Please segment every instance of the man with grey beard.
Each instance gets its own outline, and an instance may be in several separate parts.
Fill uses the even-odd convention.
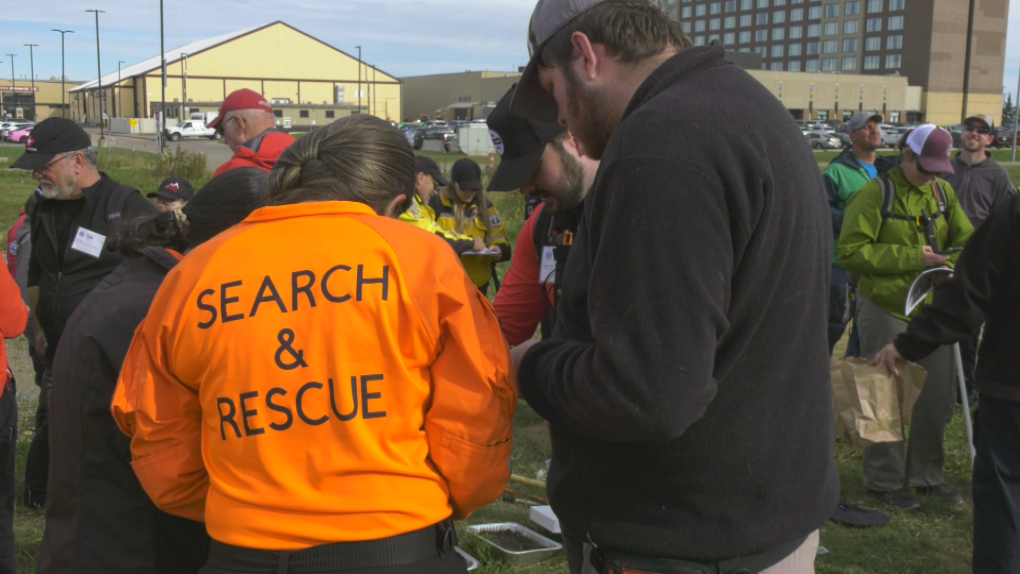
[[[45,506],[48,468],[48,400],[52,360],[65,324],[78,305],[123,259],[118,253],[104,247],[121,219],[155,213],[155,208],[134,188],[119,184],[97,169],[97,153],[88,134],[72,120],[53,118],[39,123],[27,141],[25,154],[13,164],[11,168],[29,170],[39,185],[43,197],[32,214],[31,223],[32,254],[29,262],[28,289],[35,331],[34,348],[44,364],[43,383],[36,420],[36,429],[26,466],[25,504],[30,507]]]
[[[511,264],[493,304],[500,321],[503,333],[511,345],[518,345],[534,336],[537,324],[541,323],[543,340],[550,337],[555,320],[555,306],[562,283],[563,272],[577,228],[582,202],[595,177],[599,162],[581,155],[573,138],[557,122],[527,119],[510,114],[509,107],[516,85],[504,95],[487,120],[495,148],[501,155],[501,162],[488,187],[489,191],[518,191],[527,198],[535,198],[540,202],[521,230]]]

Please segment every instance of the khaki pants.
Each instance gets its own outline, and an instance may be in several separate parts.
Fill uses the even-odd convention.
[[[943,467],[945,458],[943,441],[946,428],[955,411],[956,391],[952,347],[944,346],[917,363],[927,371],[925,385],[913,409],[908,438],[909,445],[906,449],[903,442],[877,443],[865,448],[863,460],[863,473],[865,486],[873,491],[886,492],[909,486],[930,486],[945,482]],[[862,356],[872,358],[886,345],[892,342],[898,334],[906,330],[908,323],[897,318],[864,298],[860,298],[857,313]]]
[[[778,563],[761,572],[760,574],[815,574],[814,563],[819,545],[819,534],[817,530],[810,534],[798,549]],[[590,564],[591,545],[587,543],[580,544],[579,540],[568,537],[565,533],[563,537],[571,574],[598,574],[597,570]]]

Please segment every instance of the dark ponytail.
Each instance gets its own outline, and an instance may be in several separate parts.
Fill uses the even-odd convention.
[[[163,247],[181,252],[190,247],[196,246],[244,220],[251,212],[265,204],[268,173],[252,167],[227,171],[203,186],[183,208],[177,208],[169,212],[123,222],[111,248],[128,255],[136,253],[146,247]]]

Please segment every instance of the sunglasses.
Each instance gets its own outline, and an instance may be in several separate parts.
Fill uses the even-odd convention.
[[[988,135],[992,132],[989,128],[969,124],[964,126],[964,131],[971,132],[976,132],[981,135]]]

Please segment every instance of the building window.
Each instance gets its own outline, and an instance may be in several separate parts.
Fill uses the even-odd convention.
[[[801,56],[802,52],[802,45],[799,43],[789,44],[788,53],[789,57],[797,57]]]
[[[791,39],[801,39],[803,31],[802,27],[798,26],[794,26],[789,28],[789,36],[787,36]]]
[[[824,25],[824,36],[834,36],[838,34],[838,22],[832,21],[834,22],[826,22]]]
[[[706,5],[702,4],[695,7],[695,15],[699,17],[705,16],[706,14]]]
[[[728,46],[735,44],[735,33],[725,33],[723,39],[723,43]]]
[[[741,0],[741,10],[751,10],[752,8],[752,0]]]
[[[724,6],[724,10],[728,13],[736,11],[736,0],[726,0]]]
[[[880,56],[874,55],[876,56],[866,56],[864,59],[864,70],[875,70],[879,69],[880,60]]]
[[[736,24],[736,18],[733,16],[729,16],[724,18],[724,29],[731,29],[735,28]]]
[[[857,65],[857,60],[856,56],[851,56],[842,58],[841,69],[843,72],[850,71],[856,71]]]
[[[903,28],[904,16],[892,16],[894,17],[889,17],[887,30],[891,31],[896,30],[902,30]]]
[[[805,72],[818,72],[818,64],[819,64],[818,60],[808,60],[805,64]]]
[[[883,0],[868,0],[868,13],[874,13],[881,12],[883,8]]]
[[[771,62],[770,67],[771,71],[782,71],[783,69],[783,63],[782,61],[779,61],[775,62]]]
[[[785,39],[785,28],[776,28],[772,30],[772,41],[781,41]]]
[[[755,42],[766,42],[768,38],[768,31],[764,29],[755,30]]]
[[[889,121],[893,123],[899,123],[900,121],[901,115],[899,111],[891,111],[889,114]]]
[[[866,32],[881,32],[882,28],[882,18],[869,18],[866,22]]]
[[[773,45],[771,49],[771,58],[782,58],[784,55],[784,45]]]
[[[752,16],[749,14],[740,16],[740,27],[750,27],[752,24]]]
[[[811,24],[807,26],[807,37],[819,37],[821,28],[819,24]]]
[[[886,50],[897,50],[902,49],[902,35],[892,35],[887,37],[886,44]]]
[[[905,6],[905,0],[890,0],[888,11],[895,11],[904,10]]]
[[[751,31],[743,31],[739,33],[739,44],[746,44],[751,42]]]
[[[309,111],[307,110],[300,110],[299,113],[299,117],[302,118],[308,118],[309,116]]]
[[[790,11],[790,22],[798,22],[803,20],[803,9],[795,9]]]
[[[740,47],[738,51],[742,53],[750,53],[750,51],[751,51],[749,47]]]
[[[706,29],[706,22],[703,20],[699,20],[695,22],[695,29],[694,27],[695,32],[704,32]]]
[[[825,4],[824,9],[825,17],[830,18],[839,17],[840,13],[839,4],[834,3],[832,4]]]
[[[689,19],[692,15],[692,8],[689,6],[684,6],[686,7],[682,7],[681,14],[683,19]]]
[[[844,34],[854,34],[858,33],[859,20],[848,20],[844,21]]]
[[[784,11],[777,11],[773,13],[773,24],[781,24],[785,23],[785,15],[786,15]]]
[[[695,36],[694,41],[694,45],[697,46],[701,46],[705,45],[705,37],[703,36]]]
[[[785,6],[786,2],[786,0],[773,0],[773,5],[774,7]]]
[[[825,58],[821,60],[821,70],[824,72],[836,71],[836,58]]]
[[[843,40],[843,52],[856,52],[858,48],[857,38],[848,38]]]
[[[865,51],[877,51],[881,49],[881,37],[867,37],[865,43]]]
[[[795,72],[799,72],[801,68],[801,62],[796,60],[788,62],[788,71]]]
[[[275,109],[277,110],[274,110],[274,116],[278,118],[282,118],[283,116],[283,110],[279,109]]]
[[[687,21],[685,21],[681,23],[682,29],[684,33],[689,34],[691,33],[691,22]]]
[[[887,69],[899,69],[901,64],[901,58],[900,54],[890,54],[886,56],[885,67]]]
[[[329,110],[328,109],[325,113],[325,117],[328,119],[334,119],[335,117],[335,111]]]
[[[808,20],[814,20],[821,19],[821,7],[817,6],[808,8]]]
[[[716,15],[720,14],[722,9],[721,2],[715,2],[710,5],[709,9],[711,15]]]
[[[833,54],[838,52],[838,40],[826,40],[823,44],[823,53],[828,54]]]
[[[719,30],[720,28],[721,23],[719,18],[713,18],[709,20],[709,30]]]
[[[764,46],[759,46],[754,48],[754,52],[759,54],[760,55],[764,58],[767,54],[767,48]]]
[[[770,7],[769,6],[769,0],[757,0],[757,8],[761,9]]]
[[[768,13],[758,13],[755,17],[756,25],[760,26],[768,24]]]
[[[806,47],[806,54],[809,56],[817,56],[819,53],[819,42],[807,42]]]

